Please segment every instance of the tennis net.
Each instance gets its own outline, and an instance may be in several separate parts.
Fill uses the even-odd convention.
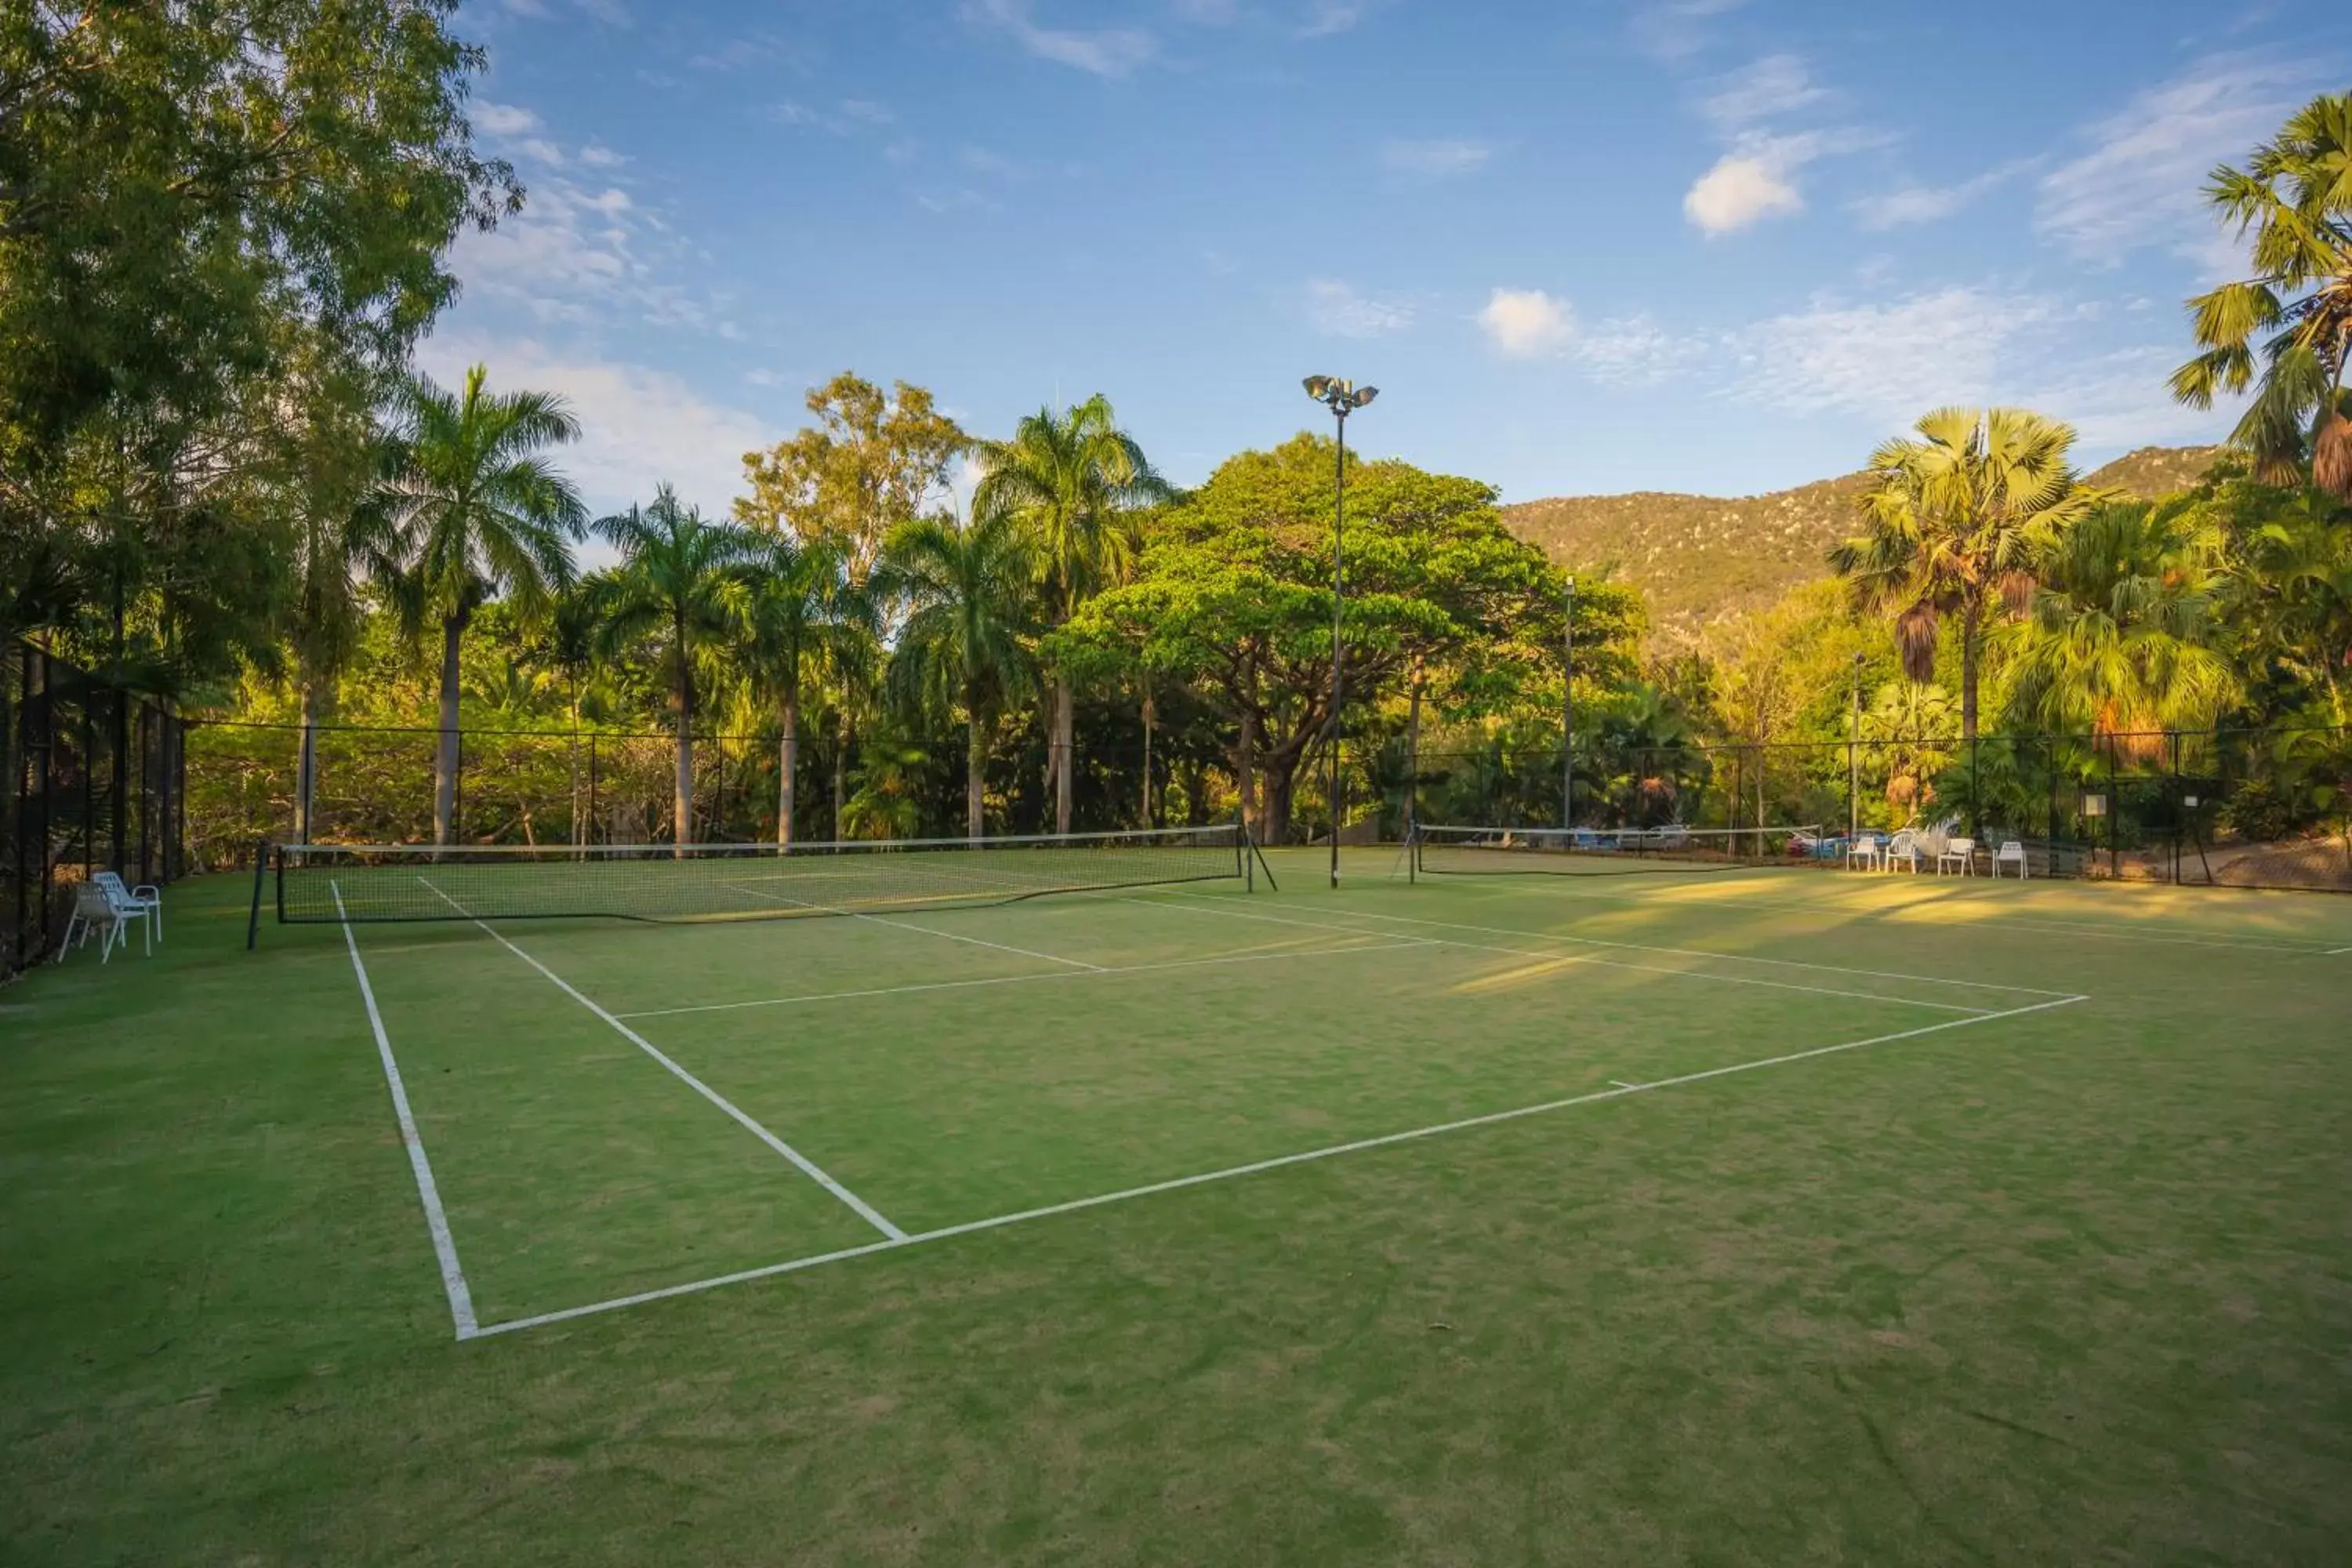
[[[1253,880],[1255,854],[1237,823],[1207,826],[1127,832],[942,840],[866,841],[801,845],[477,847],[280,845],[271,851],[279,923],[599,917],[657,922],[831,915],[1006,903],[1044,896],[1223,879]]]
[[[1698,829],[1678,826],[1621,829],[1466,826],[1420,825],[1415,829],[1412,866],[1415,875],[1545,874],[1596,875],[1725,870],[1756,867],[1808,864],[1815,858],[1823,841],[1817,827]]]

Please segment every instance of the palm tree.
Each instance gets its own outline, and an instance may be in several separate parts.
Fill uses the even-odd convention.
[[[660,641],[660,658],[672,685],[676,727],[674,844],[682,848],[692,841],[694,676],[698,637],[707,645],[723,641],[740,619],[743,584],[739,569],[753,555],[754,542],[747,531],[732,523],[706,521],[697,509],[681,504],[670,485],[661,484],[651,505],[596,520],[595,535],[621,552],[621,563],[604,583],[601,648],[607,656],[649,634]]]
[[[962,707],[968,730],[967,835],[975,843],[984,836],[984,792],[988,739],[1003,703],[1025,691],[1031,676],[1024,635],[1031,624],[1035,574],[1026,532],[1002,512],[960,526],[950,518],[929,518],[900,525],[886,540],[877,583],[908,608],[888,673],[893,694],[905,709]]]
[[[1099,394],[1058,416],[1046,407],[1021,421],[1011,442],[978,442],[976,458],[982,475],[972,497],[975,518],[1016,517],[1031,536],[1043,618],[1048,631],[1063,626],[1085,600],[1118,581],[1133,563],[1137,542],[1129,512],[1171,494],[1131,436],[1118,428],[1110,403]],[[1055,795],[1056,832],[1070,830],[1075,696],[1068,672],[1057,668],[1054,672],[1048,773]]]
[[[1894,617],[1895,640],[1906,675],[1923,684],[1932,677],[1940,626],[1948,616],[1959,620],[1962,738],[1976,738],[1983,635],[1993,618],[2022,608],[2032,592],[2033,566],[2068,528],[2108,497],[2080,484],[2067,458],[2075,432],[2063,423],[2024,410],[1943,408],[1917,421],[1918,440],[1897,438],[1883,445],[1871,458],[1873,486],[1862,501],[1866,531],[1829,552],[1830,565],[1848,582],[1858,606]]]
[[[1883,769],[1885,774],[1885,795],[1892,825],[1898,826],[1916,819],[1921,807],[1935,801],[1934,779],[1950,759],[1946,749],[1934,743],[1948,737],[1952,706],[1948,694],[1938,686],[1906,680],[1888,683],[1878,691],[1859,726],[1861,739],[1872,746],[1874,771]]]
[[[804,688],[831,661],[851,592],[843,552],[826,544],[803,542],[786,535],[762,536],[740,574],[744,584],[736,650],[755,689],[778,702],[781,727],[777,844],[788,850],[793,841],[801,713]]]
[[[2347,357],[2352,357],[2352,93],[2320,96],[2291,118],[2276,138],[2257,147],[2243,170],[2225,164],[2212,171],[2208,201],[2242,240],[2251,234],[2253,278],[2226,283],[2189,301],[2200,353],[2173,374],[2170,386],[2179,401],[2209,408],[2217,392],[2243,393],[2259,379],[2259,390],[2232,434],[2232,441],[2252,453],[2257,479],[2280,487],[2300,484],[2308,460],[2312,481],[2339,498],[2352,501],[2352,403],[2344,385]]]
[[[2046,731],[2106,737],[2142,760],[2156,753],[2165,731],[2210,728],[2238,700],[2241,687],[2231,661],[2221,647],[2224,581],[2219,532],[2206,526],[2187,497],[2159,504],[2109,505],[2074,526],[2054,542],[2041,565],[2030,616],[2014,633],[2010,707]]]
[[[299,705],[300,737],[296,795],[296,837],[300,843],[311,841],[318,769],[317,737],[321,708],[356,649],[366,612],[363,584],[373,584],[394,602],[401,597],[401,542],[380,496],[328,486],[308,487],[298,498],[290,558],[291,595],[286,608],[286,637],[293,655]]]
[[[439,744],[436,758],[435,830],[436,845],[451,840],[459,755],[459,652],[464,631],[477,609],[495,594],[511,595],[525,612],[538,613],[574,575],[571,544],[583,534],[585,510],[576,491],[540,454],[543,448],[577,438],[580,426],[562,398],[545,393],[491,394],[485,390],[486,369],[478,363],[467,372],[462,390],[453,395],[420,375],[405,385],[398,405],[398,427],[383,498],[398,555],[406,564],[414,615],[436,616],[442,630]]]

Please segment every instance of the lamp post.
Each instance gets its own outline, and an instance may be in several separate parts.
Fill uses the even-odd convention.
[[[1335,502],[1333,649],[1328,741],[1331,835],[1329,880],[1335,889],[1339,883],[1340,783],[1339,737],[1343,681],[1342,614],[1344,604],[1344,552],[1345,420],[1351,412],[1370,405],[1378,395],[1377,387],[1357,387],[1349,380],[1314,374],[1303,382],[1307,395],[1330,409],[1336,419],[1337,437]]]
[[[1572,692],[1576,589],[1575,576],[1568,576],[1565,601],[1563,727],[1563,829],[1573,829],[1573,696]]]

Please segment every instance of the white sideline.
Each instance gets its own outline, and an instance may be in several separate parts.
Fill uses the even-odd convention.
[[[2032,1014],[2087,1000],[2084,995],[2068,995],[1993,1014],[1948,1020],[1898,1032],[1475,1116],[1277,1157],[928,1231],[493,1324],[479,1331],[483,1336],[513,1332],[811,1268],[829,1263],[994,1229],[1221,1181],[1591,1104]]]
[[[740,882],[726,883],[753,896],[803,909],[847,916],[864,921],[1069,966],[1076,970],[1100,972],[1102,967],[1087,962],[992,942],[958,933],[937,931],[868,913],[794,899],[782,894],[767,892]]]
[[[442,1277],[457,1339],[470,1339],[478,1331],[470,1290],[460,1266],[454,1241],[372,985],[343,906],[338,885],[331,881],[330,888],[373,1032]]]
[[[2063,991],[1941,976],[1882,971],[1754,955],[1628,942],[1560,933],[1482,926],[1348,908],[1339,912],[1369,919],[1517,938],[1556,942],[1621,951],[1649,952],[1807,970],[1814,972],[2048,997],[2074,994]]]
[[[1392,952],[1441,944],[1433,939],[1413,937],[1382,941],[1391,933],[1367,931],[1363,935],[1375,940],[1359,946],[1297,949],[1271,952],[1241,953],[1146,964],[1097,967],[1089,971],[1066,970],[1004,976],[987,976],[950,981],[916,984],[619,1013],[615,1017],[630,1019],[740,1010],[958,989],[1121,975],[1301,958]]]
[[[830,1174],[722,1096],[618,1018],[479,918],[473,917],[462,905],[425,878],[418,878],[425,886],[599,1018],[890,1238],[903,1240],[905,1233]]]
[[[1633,963],[1584,954],[1537,952],[1445,938],[1432,938],[1433,944],[1496,954],[1639,972],[1686,979],[1782,990],[1924,1009],[1961,1013],[1978,1016],[2000,1016],[1993,1010],[1952,1004],[1685,969]],[[1175,903],[1171,896],[1126,901],[1206,915],[1216,915],[1339,932],[1377,935],[1365,928],[1239,911],[1217,903]],[[1511,932],[1515,934],[1542,940],[1538,933]],[[1721,959],[1729,955],[1699,954]]]

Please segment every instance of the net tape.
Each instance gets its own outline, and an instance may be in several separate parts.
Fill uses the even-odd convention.
[[[1673,826],[1644,828],[1520,827],[1423,825],[1416,827],[1413,847],[1415,869],[1424,874],[1496,875],[1525,874],[1595,875],[1734,869],[1767,866],[1807,864],[1822,858],[1835,840],[1825,838],[1818,826],[1701,829]]]

